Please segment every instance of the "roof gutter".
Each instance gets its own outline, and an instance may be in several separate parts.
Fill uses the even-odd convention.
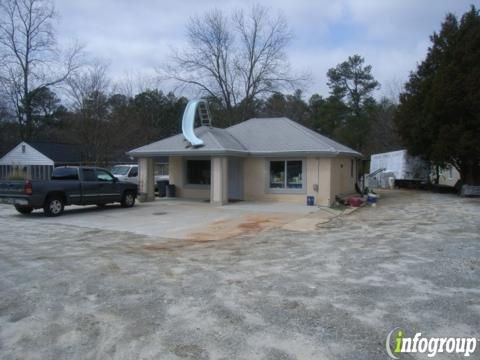
[[[237,151],[231,150],[225,151],[207,150],[193,151],[161,151],[141,152],[133,151],[125,153],[129,156],[136,157],[143,157],[168,156],[188,156],[192,157],[211,156],[242,156],[265,157],[281,157],[316,156],[329,157],[331,158],[341,156],[345,156],[359,158],[363,157],[362,153],[340,152],[316,151],[296,151],[274,152],[259,152]]]

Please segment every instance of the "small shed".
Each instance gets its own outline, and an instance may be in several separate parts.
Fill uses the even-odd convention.
[[[0,159],[0,178],[4,179],[10,176],[20,176],[34,180],[45,180],[50,179],[53,168],[58,166],[79,165],[82,163],[81,146],[69,144],[42,142],[28,142],[22,141]]]

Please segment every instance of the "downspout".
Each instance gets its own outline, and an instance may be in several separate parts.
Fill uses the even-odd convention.
[[[318,157],[317,158],[317,192],[316,190],[317,194],[317,205],[318,207],[319,190],[320,186],[319,182],[320,178],[320,172],[319,163],[320,161]]]

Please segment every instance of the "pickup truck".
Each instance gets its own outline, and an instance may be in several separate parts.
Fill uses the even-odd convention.
[[[20,180],[6,180],[0,181],[0,203],[11,204],[15,206],[16,210],[22,214],[29,214],[35,209],[43,208],[45,216],[58,216],[62,214],[66,205],[93,205],[104,206],[109,203],[120,202],[123,207],[133,207],[138,191],[138,185],[127,182],[121,182],[105,169],[93,167],[57,167],[53,171],[50,181]]]

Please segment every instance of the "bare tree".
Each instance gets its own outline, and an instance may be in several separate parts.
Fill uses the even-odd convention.
[[[228,112],[237,105],[242,105],[242,117],[250,110],[255,99],[286,88],[293,89],[301,84],[303,76],[293,76],[284,50],[292,38],[286,21],[282,15],[272,16],[269,9],[258,5],[253,7],[247,12],[240,10],[229,16],[218,10],[213,10],[200,17],[191,18],[187,27],[188,48],[183,51],[173,51],[171,62],[163,69],[166,76],[175,80],[183,87],[192,87],[198,90],[204,95],[218,99]]]
[[[85,145],[84,153],[87,160],[96,164],[104,160],[110,137],[108,133],[108,117],[109,113],[108,104],[108,94],[110,86],[110,81],[107,75],[108,65],[99,62],[95,62],[89,66],[85,66],[81,72],[77,72],[66,80],[66,93],[71,102],[70,106],[73,110],[74,115],[72,127],[72,131],[80,142]]]
[[[22,139],[29,139],[33,132],[32,109],[32,93],[39,89],[53,86],[62,82],[79,67],[79,56],[82,49],[77,45],[62,53],[58,48],[52,22],[55,17],[55,11],[52,3],[48,0],[0,0],[0,84],[3,95],[8,98],[19,125]]]
[[[198,89],[205,95],[221,99],[224,106],[228,109],[232,108],[236,103],[235,90],[235,77],[233,40],[233,34],[230,29],[230,22],[227,16],[219,10],[213,10],[200,17],[194,17],[190,18],[187,28],[188,49],[181,51],[174,50],[172,56],[172,62],[165,67],[166,76],[177,80],[181,86],[192,86]]]

